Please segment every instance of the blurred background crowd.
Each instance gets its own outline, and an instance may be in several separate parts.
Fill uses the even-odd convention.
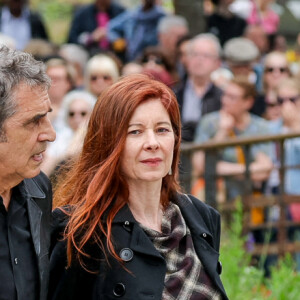
[[[54,184],[59,170],[78,155],[84,138],[86,125],[95,103],[104,89],[117,81],[120,76],[135,73],[147,73],[168,85],[176,94],[181,111],[183,143],[195,142],[220,141],[236,137],[266,135],[300,130],[300,35],[294,27],[285,31],[283,24],[287,8],[294,19],[300,18],[300,8],[296,1],[252,0],[216,0],[190,1],[200,13],[188,15],[184,9],[179,14],[182,1],[167,2],[156,0],[141,0],[128,7],[128,1],[99,0],[73,5],[69,24],[63,41],[58,42],[54,39],[65,29],[54,23],[45,25],[43,11],[36,12],[27,0],[4,0],[2,4],[0,14],[0,43],[31,53],[38,59],[44,61],[52,83],[49,93],[53,108],[50,117],[57,134],[56,141],[48,147],[42,170],[51,177]],[[280,162],[276,145],[263,143],[252,146],[250,156],[250,169],[254,192],[265,194],[277,194],[280,184],[280,175],[275,167]],[[232,175],[224,182],[218,183],[224,190],[226,200],[234,199],[242,193],[241,174],[245,173],[245,157],[239,146],[225,149],[220,155],[217,166],[217,173],[222,176]],[[203,191],[203,175],[205,168],[205,154],[199,150],[193,155],[189,171],[195,178],[188,191],[199,196]],[[291,166],[300,165],[300,137],[285,142],[285,164]],[[300,196],[300,169],[291,169],[286,172],[285,193]],[[288,217],[292,220],[300,222],[300,203],[289,206]],[[275,208],[268,214],[269,218],[279,218]],[[265,217],[258,213],[253,216],[254,223]],[[185,162],[182,161],[181,172],[185,172]],[[292,239],[299,238],[299,233],[295,233]],[[255,238],[258,242],[261,237],[257,234]],[[66,7],[61,3],[61,12]]]

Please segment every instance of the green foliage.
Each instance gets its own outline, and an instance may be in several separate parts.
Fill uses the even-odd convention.
[[[241,299],[246,300],[257,300],[264,299],[259,295],[258,290],[263,281],[263,271],[251,266],[250,265],[251,256],[245,249],[246,237],[242,237],[242,209],[241,202],[237,202],[237,209],[233,216],[233,220],[230,227],[222,233],[221,259],[223,266],[223,272],[221,278],[228,296],[232,300],[237,300]]]
[[[60,19],[63,19],[70,18],[73,8],[71,4],[66,2],[62,2],[58,0],[54,0],[49,1],[44,1],[39,4],[39,9],[41,13],[42,13],[46,20],[53,21]]]
[[[245,247],[246,237],[242,237],[242,209],[241,200],[237,204],[237,208],[233,215],[233,220],[229,227],[222,232],[221,251],[220,259],[223,265],[223,272],[221,276],[225,289],[230,300],[292,300],[300,299],[300,273],[295,273],[295,263],[291,255],[287,254],[283,259],[279,260],[278,264],[271,269],[271,278],[264,279],[263,270],[257,268],[250,265],[251,255],[246,251]]]
[[[295,299],[299,299],[300,295],[300,273],[295,272],[295,262],[290,254],[287,254],[283,259],[279,261],[278,266],[272,268],[272,277],[266,281],[266,285],[271,292],[269,299],[284,300]]]

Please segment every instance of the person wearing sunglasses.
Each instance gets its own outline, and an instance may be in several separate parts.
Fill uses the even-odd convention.
[[[178,79],[177,73],[176,73],[175,69],[168,59],[168,58],[163,50],[160,46],[150,46],[145,48],[139,60],[143,68],[143,73],[151,74],[155,78],[166,84],[167,86],[171,87]]]
[[[287,78],[280,82],[276,90],[277,100],[277,104],[280,109],[280,115],[277,121],[272,123],[271,129],[274,134],[296,131],[296,132],[300,132],[300,88],[298,80],[294,78]],[[290,195],[300,195],[300,188],[299,183],[300,173],[300,169],[295,166],[300,166],[300,138],[293,138],[285,141],[284,146],[284,164],[287,169],[285,170],[284,185],[284,193]],[[288,208],[288,217],[293,221],[300,222],[300,203],[291,203]],[[300,229],[299,225],[290,229],[288,237],[294,241],[300,241]],[[296,267],[299,272],[300,270],[300,253],[295,254]],[[277,158],[279,162],[279,156]]]
[[[118,64],[116,60],[112,57],[110,55],[101,53],[93,56],[89,60],[86,67],[85,76],[85,89],[96,97],[100,95],[104,89],[108,87],[118,80],[120,73]]]
[[[290,73],[288,62],[285,54],[277,51],[273,51],[268,54],[265,58],[263,80],[263,85],[264,93],[260,96],[263,100],[265,104],[265,110],[263,114],[264,117],[269,120],[274,120],[278,118],[280,114],[277,105],[276,87],[279,85],[282,80],[287,78],[291,76],[291,71]]]
[[[86,126],[97,99],[93,95],[86,91],[80,90],[75,90],[68,93],[64,98],[62,103],[61,112],[65,126],[63,131],[57,133],[57,137],[55,142],[51,144],[47,151],[44,163],[43,162],[42,169],[47,175],[52,176],[55,168],[68,158],[73,157],[81,148]],[[55,180],[55,176],[49,179]]]

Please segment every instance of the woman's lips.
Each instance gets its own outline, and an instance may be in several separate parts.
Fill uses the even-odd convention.
[[[151,158],[143,160],[141,162],[148,165],[152,166],[156,166],[160,164],[162,161],[162,159],[158,158]]]

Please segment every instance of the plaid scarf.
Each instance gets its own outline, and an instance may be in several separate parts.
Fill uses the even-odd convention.
[[[165,279],[165,285],[162,297],[163,300],[217,300],[221,299],[221,295],[215,288],[215,286],[203,267],[195,251],[191,235],[178,206],[171,203],[165,211],[162,220],[162,233],[156,231],[142,226],[142,227],[153,243],[155,247],[165,259],[167,268]]]

